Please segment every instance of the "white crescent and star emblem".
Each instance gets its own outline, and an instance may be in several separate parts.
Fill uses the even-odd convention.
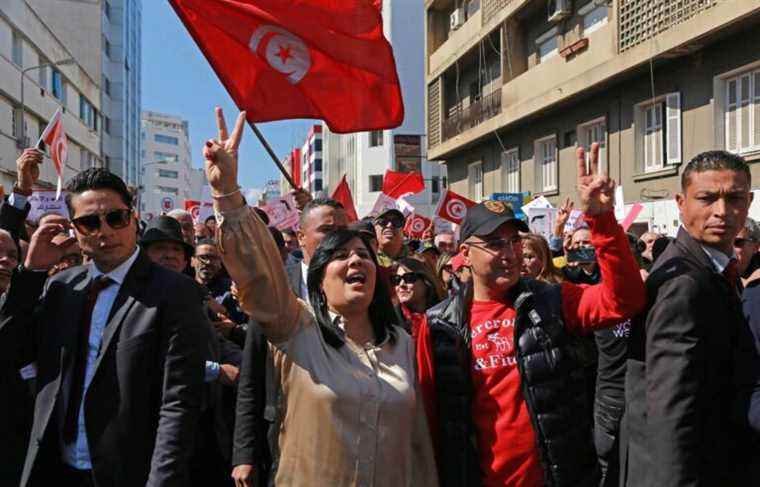
[[[466,211],[466,205],[462,201],[458,200],[450,200],[446,205],[446,212],[451,216],[455,218],[460,219],[464,218]]]
[[[253,32],[249,45],[252,52],[267,62],[272,68],[286,76],[287,80],[292,84],[297,84],[305,77],[311,66],[311,59],[310,52],[304,41],[295,35],[279,27],[271,25],[262,25]]]
[[[425,221],[420,218],[415,218],[413,221],[411,226],[414,233],[420,233],[424,231],[425,229]]]

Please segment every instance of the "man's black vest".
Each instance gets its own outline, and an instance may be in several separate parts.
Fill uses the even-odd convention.
[[[565,330],[561,309],[561,286],[522,278],[512,292],[516,311],[514,334],[515,350],[523,395],[527,404],[541,457],[547,487],[580,487],[594,485],[598,479],[592,432],[594,399],[590,397],[587,370],[595,358],[592,339],[574,336]],[[428,311],[428,322],[433,350],[434,372],[439,429],[439,478],[442,487],[476,487],[482,484],[472,418],[472,391],[468,291],[464,291],[450,298]]]

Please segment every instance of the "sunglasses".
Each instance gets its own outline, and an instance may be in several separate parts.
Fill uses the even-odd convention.
[[[737,247],[741,247],[748,243],[755,243],[755,241],[750,239],[744,238],[736,238],[734,241],[734,246]]]
[[[97,232],[101,227],[103,221],[114,230],[122,229],[128,226],[130,222],[132,212],[128,209],[118,209],[103,213],[99,213],[86,215],[72,219],[72,223],[79,232],[84,235],[91,235]]]
[[[385,227],[390,223],[394,228],[399,229],[404,226],[404,221],[398,218],[377,218],[374,223],[381,227]]]
[[[407,284],[413,284],[423,277],[416,273],[410,272],[410,273],[391,275],[391,281],[394,286],[400,285],[402,281]]]

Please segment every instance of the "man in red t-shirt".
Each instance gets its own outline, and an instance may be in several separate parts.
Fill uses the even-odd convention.
[[[592,485],[598,479],[591,427],[593,398],[586,397],[589,389],[583,379],[585,345],[579,336],[617,323],[637,313],[645,304],[645,290],[624,232],[614,219],[614,182],[597,171],[598,146],[592,146],[589,172],[583,148],[578,150],[578,186],[582,212],[590,228],[602,276],[600,284],[592,286],[570,284],[552,285],[520,278],[522,251],[520,232],[529,230],[503,202],[488,201],[469,208],[461,229],[461,251],[472,272],[472,286],[430,310],[418,340],[419,376],[436,444],[441,485],[539,487]]]

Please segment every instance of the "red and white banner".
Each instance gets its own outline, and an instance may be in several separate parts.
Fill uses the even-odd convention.
[[[269,218],[269,226],[282,230],[298,227],[299,220],[299,214],[292,198],[286,197],[267,200],[267,204],[260,207],[266,213]]]
[[[415,213],[407,218],[404,230],[405,234],[412,238],[418,239],[423,237],[426,230],[432,227],[433,223],[432,219],[426,217]]]
[[[475,202],[448,189],[447,189],[441,198],[434,214],[446,220],[459,225],[463,220],[466,214],[467,209],[475,205]]]
[[[204,202],[203,209],[202,212],[201,206],[201,202],[197,200],[185,200],[185,210],[190,212],[194,223],[204,223],[204,219],[201,218],[203,214],[208,216],[213,214],[213,206],[211,202]]]
[[[64,130],[62,118],[62,109],[59,107],[42,133],[35,147],[42,152],[45,152],[45,147],[49,148],[49,154],[53,162],[58,177],[57,182],[56,199],[59,199],[61,193],[63,176],[63,172],[67,159],[67,138]]]

